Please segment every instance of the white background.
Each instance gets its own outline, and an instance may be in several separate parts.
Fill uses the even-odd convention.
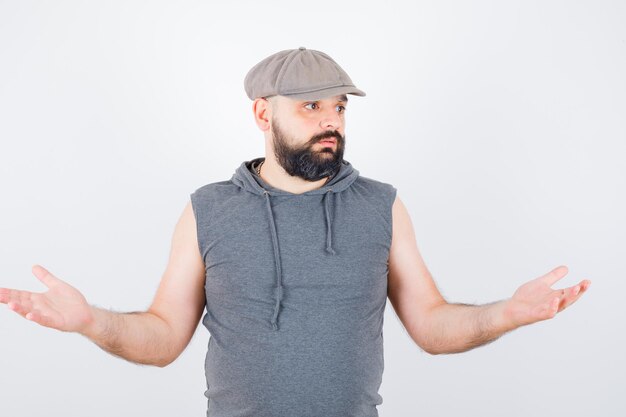
[[[411,342],[388,302],[385,320],[385,371],[381,388],[380,416],[624,416],[624,285],[626,187],[626,5],[620,1],[394,1],[238,2],[180,1],[0,1],[0,286],[40,291],[46,289],[29,271],[36,262],[81,290],[92,304],[124,312],[148,308],[166,265],[172,231],[192,191],[207,183],[229,179],[241,162],[264,155],[263,136],[254,123],[242,80],[251,66],[272,53],[301,46],[323,51],[335,58],[367,96],[349,98],[345,156],[362,175],[393,184],[410,211],[420,250],[442,293],[450,302],[483,303],[510,297],[519,285],[565,263],[571,272],[553,287],[563,288],[589,278],[593,285],[580,301],[553,319],[515,330],[490,344],[462,354],[430,356]],[[209,333],[201,325],[183,356],[166,368],[138,366],[106,354],[86,338],[41,327],[0,305],[0,414],[8,416],[202,416],[206,411],[203,363]]]

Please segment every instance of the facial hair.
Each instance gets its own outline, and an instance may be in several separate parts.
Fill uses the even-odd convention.
[[[274,153],[278,163],[291,176],[296,176],[308,181],[317,181],[326,177],[335,175],[340,169],[343,162],[343,156],[345,145],[345,137],[335,130],[329,130],[314,136],[306,143],[301,146],[293,147],[289,144],[295,141],[289,140],[277,123],[276,119],[272,117],[272,134]],[[333,138],[336,140],[335,150],[330,146],[323,146],[319,151],[313,150],[314,145],[324,139]]]

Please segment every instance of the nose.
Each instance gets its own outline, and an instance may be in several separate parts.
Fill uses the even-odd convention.
[[[339,113],[333,108],[332,109],[325,111],[320,121],[320,127],[324,130],[336,130],[341,127],[343,122],[341,118]]]

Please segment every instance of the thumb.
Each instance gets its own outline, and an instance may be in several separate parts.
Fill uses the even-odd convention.
[[[33,274],[45,285],[49,288],[52,286],[61,282],[61,280],[56,277],[43,267],[37,264],[32,266],[32,270]]]

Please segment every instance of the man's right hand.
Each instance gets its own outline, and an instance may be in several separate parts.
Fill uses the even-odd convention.
[[[7,304],[9,308],[27,319],[44,326],[67,332],[80,332],[93,322],[93,314],[90,306],[80,291],[56,277],[40,265],[33,265],[32,270],[33,274],[47,287],[48,291],[40,293],[4,288],[0,288],[0,303]]]
[[[0,303],[8,304],[9,308],[27,319],[44,326],[68,332],[76,332],[86,337],[108,352],[134,363],[153,365],[163,367],[175,360],[189,343],[197,327],[205,307],[205,266],[198,246],[196,222],[191,201],[186,206],[175,228],[169,261],[153,302],[146,312],[119,313],[89,305],[83,295],[76,289],[53,275],[40,265],[33,265],[32,273],[49,288],[48,292],[40,293],[0,288]]]

